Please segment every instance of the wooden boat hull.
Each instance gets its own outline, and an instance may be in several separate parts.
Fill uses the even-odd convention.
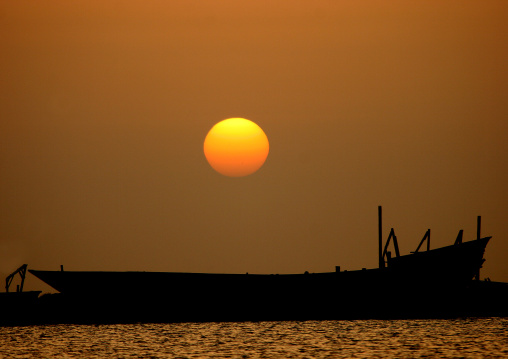
[[[82,318],[111,321],[190,321],[336,319],[454,316],[473,311],[472,304],[468,301],[474,276],[482,265],[485,248],[490,237],[428,251],[391,258],[386,267],[366,270],[317,273],[269,275],[249,274],[223,274],[160,272],[110,272],[50,271],[30,270],[28,271],[60,292],[62,306]]]

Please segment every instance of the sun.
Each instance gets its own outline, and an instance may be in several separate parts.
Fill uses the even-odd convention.
[[[219,122],[213,126],[206,136],[204,143],[204,153],[207,160],[213,169],[223,175],[233,177],[241,177],[249,175],[257,171],[265,162],[269,152],[269,143],[266,135],[262,129],[255,123],[249,120],[242,118],[230,118]]]

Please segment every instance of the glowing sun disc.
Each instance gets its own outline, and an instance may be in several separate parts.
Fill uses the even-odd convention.
[[[255,123],[249,120],[242,118],[231,118],[219,122],[213,126],[206,136],[204,143],[204,153],[208,162],[214,170],[226,176],[235,177],[240,177],[249,175],[257,171],[265,163],[269,150],[269,143],[266,135],[262,129]]]

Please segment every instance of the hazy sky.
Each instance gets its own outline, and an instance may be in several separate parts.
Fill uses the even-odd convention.
[[[34,269],[101,270],[282,273],[333,271],[336,265],[351,270],[377,266],[377,205],[383,205],[385,239],[393,226],[403,255],[415,250],[428,227],[432,229],[431,248],[452,244],[461,228],[467,241],[476,237],[476,215],[482,215],[482,234],[494,236],[487,249],[482,277],[508,282],[508,1],[496,1],[277,1],[192,1],[85,1],[4,1],[0,2],[0,272],[4,276],[25,262]],[[207,164],[202,147],[207,132],[216,122],[231,117],[246,117],[261,126],[270,140],[270,154],[263,168],[246,178],[229,178],[218,174]],[[48,290],[31,275],[27,283],[28,288]]]

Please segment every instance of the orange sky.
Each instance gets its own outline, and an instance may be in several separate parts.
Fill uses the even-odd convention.
[[[5,276],[24,262],[37,269],[104,270],[288,273],[333,271],[336,264],[350,270],[377,266],[377,205],[383,205],[385,238],[394,226],[402,253],[413,252],[427,229],[432,228],[431,247],[452,244],[459,230],[464,229],[465,241],[476,236],[476,215],[483,215],[482,234],[494,236],[487,249],[483,275],[495,280],[508,281],[508,51],[508,3],[504,1],[299,1],[84,1],[3,1],[0,6],[0,275]],[[225,178],[210,168],[203,154],[203,141],[208,131],[216,122],[231,117],[244,117],[261,125],[271,144],[267,162],[256,174],[243,178]],[[46,289],[34,278],[28,278],[27,287]]]

